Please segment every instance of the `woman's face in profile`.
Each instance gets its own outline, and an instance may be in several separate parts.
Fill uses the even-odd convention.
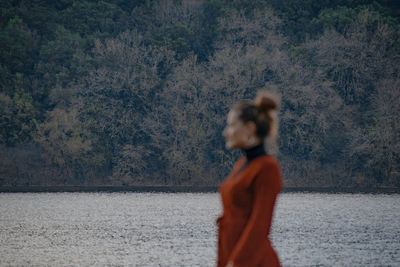
[[[247,128],[243,121],[239,119],[238,112],[233,110],[231,110],[228,114],[226,127],[223,132],[223,136],[225,137],[226,143],[226,147],[229,149],[235,149],[242,148],[246,147],[247,142],[249,133]]]

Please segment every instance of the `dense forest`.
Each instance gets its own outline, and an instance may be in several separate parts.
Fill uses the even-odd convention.
[[[135,0],[0,0],[0,186],[61,185],[217,185],[224,179],[240,152],[226,151],[222,134],[228,109],[240,99],[253,99],[259,89],[275,91],[281,98],[279,139],[274,152],[281,162],[285,186],[348,187],[400,187],[400,2],[396,0],[233,0]]]

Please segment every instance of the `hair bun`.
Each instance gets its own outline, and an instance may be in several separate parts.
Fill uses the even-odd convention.
[[[255,100],[255,105],[261,114],[262,113],[269,113],[269,111],[274,110],[276,110],[278,107],[278,100],[277,96],[269,92],[265,91],[259,91]]]

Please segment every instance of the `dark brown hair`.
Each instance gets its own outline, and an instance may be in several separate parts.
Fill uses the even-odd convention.
[[[276,132],[275,125],[276,127],[276,119],[272,114],[273,111],[277,110],[278,106],[278,98],[274,95],[268,92],[264,91],[260,91],[257,95],[255,101],[245,101],[238,104],[232,108],[239,113],[239,118],[244,122],[254,122],[256,126],[256,133],[259,138],[263,139]]]

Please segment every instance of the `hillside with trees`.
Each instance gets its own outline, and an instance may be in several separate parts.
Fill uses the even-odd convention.
[[[281,95],[280,130],[277,146],[273,151],[281,162],[286,187],[362,187],[367,188],[400,187],[400,26],[400,3],[395,0],[310,1],[290,0],[190,0],[186,1],[64,0],[0,0],[0,186],[103,185],[218,185],[228,173],[233,163],[241,153],[226,151],[222,134],[228,109],[237,101],[254,98],[258,90],[268,89]]]

